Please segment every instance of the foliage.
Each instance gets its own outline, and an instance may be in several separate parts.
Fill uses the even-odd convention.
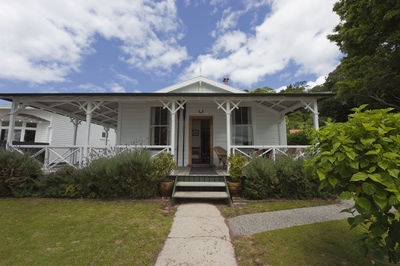
[[[59,197],[76,198],[81,196],[81,194],[78,177],[76,169],[70,166],[66,166],[54,172],[40,177],[37,183],[39,190],[39,195],[43,197],[52,197],[56,198]]]
[[[243,196],[250,199],[284,198],[285,199],[301,199],[324,198],[333,198],[337,195],[330,189],[319,190],[319,181],[313,178],[310,171],[306,171],[304,167],[304,160],[300,158],[296,159],[290,156],[284,157],[277,157],[275,162],[272,160],[259,157],[252,160],[246,167],[244,171],[245,175],[245,181],[243,187]]]
[[[272,160],[267,160],[261,157],[257,157],[250,161],[250,163],[245,167],[244,172],[246,178],[243,187],[242,194],[245,198],[252,199],[264,199],[272,196],[274,186],[278,184],[278,180],[276,171]]]
[[[34,159],[30,158],[30,156],[21,154],[15,151],[9,151],[0,149],[0,196],[5,196],[24,197],[33,195],[35,191],[35,182],[41,175],[41,166],[39,162]]]
[[[335,85],[338,91],[338,96],[342,98],[353,99],[357,104],[366,103],[372,101],[378,103],[382,106],[400,109],[400,2],[397,0],[361,0],[357,1],[349,0],[340,0],[334,5],[334,10],[340,17],[341,21],[335,28],[335,34],[328,36],[330,40],[336,42],[340,49],[345,55],[341,61],[340,65],[335,70],[338,76]]]
[[[229,169],[229,174],[232,181],[236,182],[240,182],[242,177],[243,177],[243,171],[245,166],[248,162],[247,158],[244,156],[238,153],[234,153],[236,154],[232,154],[228,159]]]
[[[362,250],[366,253],[370,250],[378,259],[388,255],[390,261],[397,262],[400,258],[400,216],[390,212],[392,208],[398,212],[400,208],[400,180],[399,176],[400,158],[400,113],[390,113],[391,109],[362,111],[365,107],[356,108],[349,121],[344,123],[328,123],[316,133],[313,150],[316,155],[308,161],[314,175],[320,179],[322,187],[334,187],[343,199],[355,199],[355,206],[347,211],[354,213],[355,209],[358,213],[355,217],[347,219],[352,228],[361,225],[367,228],[368,232],[364,233],[357,242]]]
[[[307,129],[295,133],[289,134],[287,136],[287,144],[290,145],[310,145],[311,143],[312,138],[311,137],[312,131],[311,129]]]
[[[173,155],[169,153],[159,153],[153,160],[153,164],[154,170],[156,175],[161,178],[165,178],[169,176],[172,171],[176,166],[176,164],[174,160]]]
[[[95,198],[114,198],[118,197],[141,198],[148,198],[156,196],[158,192],[158,184],[163,177],[157,176],[154,170],[150,151],[139,149],[131,152],[121,154],[111,158],[103,158],[93,161],[89,166],[78,171],[78,177],[82,191],[84,197]]]
[[[246,89],[244,90],[245,92],[254,93],[275,93],[277,92],[273,89],[267,86],[261,88],[257,88],[255,89],[250,91]]]

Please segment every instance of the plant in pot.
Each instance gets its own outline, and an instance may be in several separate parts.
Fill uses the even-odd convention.
[[[246,157],[242,155],[237,153],[238,154],[232,154],[228,159],[229,170],[230,180],[232,181],[227,182],[230,193],[233,196],[240,196],[241,188],[241,180],[243,176],[243,172],[244,168],[248,162],[247,158]]]
[[[159,153],[153,160],[153,165],[155,173],[155,174],[160,181],[160,185],[159,187],[161,196],[166,197],[170,197],[171,195],[174,184],[173,180],[169,179],[169,176],[173,170],[176,166],[176,164],[174,160],[172,155],[168,153]]]

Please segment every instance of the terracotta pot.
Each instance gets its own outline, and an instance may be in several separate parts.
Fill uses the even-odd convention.
[[[172,192],[174,185],[174,181],[161,181],[159,187],[161,196],[166,197],[171,197]]]
[[[231,196],[239,197],[241,192],[241,183],[239,182],[230,182],[228,181],[227,183]]]

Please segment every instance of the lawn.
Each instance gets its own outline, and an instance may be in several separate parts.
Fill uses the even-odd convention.
[[[371,263],[360,254],[352,242],[360,232],[361,228],[350,231],[346,220],[340,220],[299,226],[260,233],[250,236],[239,237],[234,240],[234,244],[239,263],[242,265],[344,265],[370,265]]]
[[[162,247],[171,226],[175,209],[170,207],[169,203],[160,200],[148,201],[108,201],[86,200],[44,199],[27,198],[23,199],[8,199],[0,199],[0,265],[111,265],[121,264],[126,265],[148,265],[154,263],[158,254]]]
[[[253,213],[265,212],[290,209],[326,205],[337,203],[340,201],[336,200],[331,200],[315,199],[310,200],[273,200],[251,201],[240,201],[233,204],[230,208],[223,205],[218,206],[221,212],[224,217],[229,218],[241,215]]]

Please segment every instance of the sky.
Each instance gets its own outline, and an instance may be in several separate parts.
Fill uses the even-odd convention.
[[[335,69],[342,55],[337,46],[326,38],[339,22],[339,18],[332,10],[335,0],[176,0],[148,1],[144,0],[14,0],[0,0],[0,92],[151,92],[200,75],[219,81],[229,76],[231,86],[244,90],[267,86],[279,90],[296,81],[307,81],[310,87],[323,83],[328,73]]]

